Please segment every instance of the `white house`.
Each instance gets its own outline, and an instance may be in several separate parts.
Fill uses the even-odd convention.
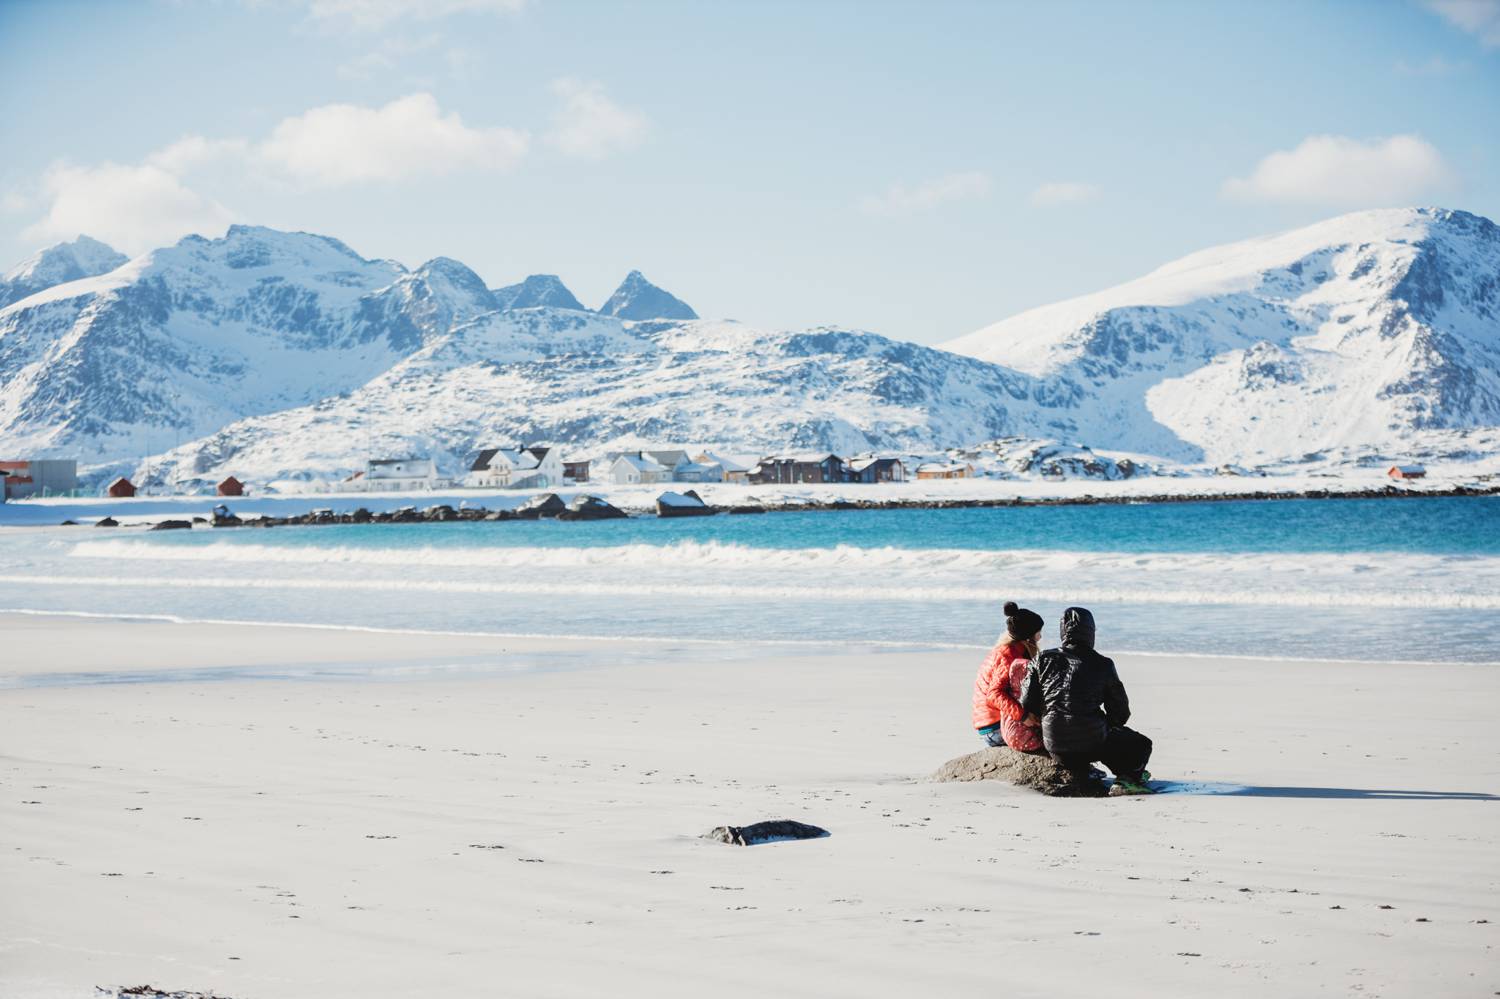
[[[724,481],[725,471],[722,465],[712,462],[689,461],[676,465],[672,470],[672,480],[678,482],[690,482],[699,483]]]
[[[717,465],[720,469],[720,478],[713,481],[735,482],[744,483],[748,482],[748,474],[753,464],[740,461],[709,451],[705,451],[693,456],[693,463],[701,465]]]
[[[564,469],[560,451],[556,448],[534,446],[532,447],[498,448],[481,450],[472,464],[466,482],[471,486],[491,488],[547,488],[562,485],[564,478]]]
[[[672,481],[672,468],[661,464],[645,456],[645,452],[636,454],[623,454],[617,457],[609,468],[609,480],[617,484],[629,484],[656,483]]]
[[[428,458],[411,457],[395,459],[372,459],[367,462],[365,470],[355,474],[338,485],[341,491],[390,491],[431,490],[441,485],[433,459]]]

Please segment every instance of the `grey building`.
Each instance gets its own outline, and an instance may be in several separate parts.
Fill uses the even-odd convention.
[[[34,496],[72,495],[78,489],[76,460],[52,459],[38,460],[0,461],[0,474],[3,478],[3,493],[7,499],[22,499]]]

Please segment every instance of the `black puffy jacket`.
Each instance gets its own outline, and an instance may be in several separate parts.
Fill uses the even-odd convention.
[[[1110,727],[1125,725],[1130,715],[1128,698],[1112,660],[1094,651],[1095,625],[1090,611],[1072,606],[1064,611],[1061,624],[1062,647],[1043,651],[1030,666],[1021,691],[1021,704],[1027,711],[1041,717],[1044,742],[1050,753],[1094,755],[1101,749]]]

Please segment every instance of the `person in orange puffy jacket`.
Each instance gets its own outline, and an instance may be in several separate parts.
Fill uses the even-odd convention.
[[[1024,752],[1044,751],[1040,721],[1021,706],[1019,695],[1031,659],[1037,655],[1044,622],[1039,615],[1012,602],[1004,604],[1006,631],[980,666],[974,685],[972,714],[973,724],[982,741],[991,747],[1006,746]]]

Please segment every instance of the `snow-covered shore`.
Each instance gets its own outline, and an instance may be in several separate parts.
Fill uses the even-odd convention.
[[[1185,782],[1181,793],[1139,799],[1055,800],[999,785],[937,785],[924,780],[941,762],[978,747],[967,723],[975,653],[776,652],[768,646],[715,662],[683,647],[8,615],[0,719],[7,737],[0,816],[11,849],[0,851],[0,994],[37,999],[83,995],[95,986],[144,983],[234,996],[593,995],[965,995],[1004,985],[1006,995],[1468,995],[1494,992],[1500,925],[1500,765],[1489,745],[1500,682],[1494,668],[1121,657],[1139,728],[1156,738],[1155,774]],[[697,838],[712,827],[786,816],[830,829],[829,839],[739,849]]]
[[[1486,466],[1459,463],[1431,468],[1424,479],[1395,482],[1378,469],[1257,476],[1148,476],[1119,480],[1073,479],[1060,481],[982,478],[875,484],[822,484],[754,486],[726,483],[694,484],[690,486],[714,507],[763,506],[770,509],[844,503],[899,506],[962,503],[1136,501],[1241,497],[1263,494],[1279,496],[1363,494],[1393,489],[1416,495],[1445,493],[1457,489],[1500,490],[1500,475]],[[33,499],[0,505],[0,526],[53,526],[70,519],[87,525],[109,515],[124,524],[207,515],[216,504],[226,503],[237,516],[293,517],[321,508],[344,514],[363,507],[373,512],[443,505],[508,510],[543,492],[555,492],[565,500],[582,494],[596,495],[631,513],[654,511],[656,498],[666,491],[690,488],[684,484],[618,485],[603,481],[549,490],[508,490],[461,488],[408,492],[285,493],[224,498],[203,495]]]

